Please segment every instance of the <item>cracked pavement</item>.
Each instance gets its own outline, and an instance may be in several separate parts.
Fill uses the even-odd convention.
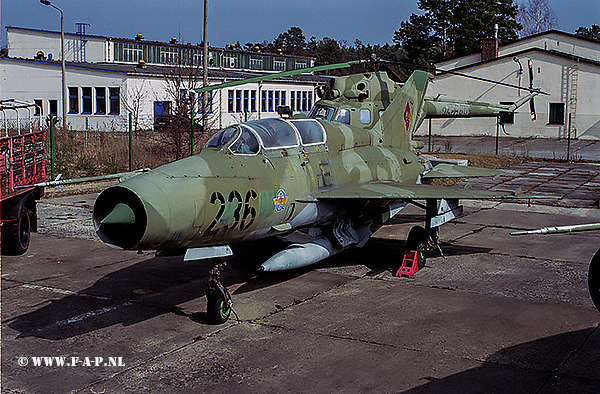
[[[511,231],[555,225],[600,222],[600,210],[593,204],[599,196],[597,181],[583,164],[553,163],[545,168],[516,166],[506,171],[510,176],[473,187],[497,188],[522,182],[533,192],[541,192],[543,185],[559,199],[528,204],[479,201],[464,202],[464,215],[442,227],[440,236],[445,257],[433,256],[413,280],[393,277],[392,271],[400,264],[408,231],[414,225],[422,225],[423,212],[410,206],[377,232],[364,248],[347,251],[309,268],[267,275],[254,273],[259,265],[283,246],[276,241],[263,241],[237,249],[222,278],[232,295],[235,313],[226,324],[215,326],[206,323],[204,290],[209,264],[204,262],[183,262],[181,256],[157,257],[147,251],[141,254],[109,248],[95,238],[90,217],[94,194],[42,200],[40,207],[41,226],[24,257],[2,256],[2,391],[9,393],[187,393],[191,392],[214,393],[453,393],[477,392],[496,393],[600,393],[600,313],[594,308],[587,290],[587,265],[600,246],[598,231],[538,236],[509,237]],[[120,357],[124,365],[35,366],[33,357],[101,358]],[[572,196],[588,183],[593,192]],[[557,188],[551,182],[565,182],[564,188]],[[581,177],[567,176],[579,172]]]

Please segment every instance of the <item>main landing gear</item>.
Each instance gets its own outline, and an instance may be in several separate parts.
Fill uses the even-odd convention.
[[[396,273],[396,276],[407,276],[414,279],[414,274],[425,266],[426,259],[430,250],[437,249],[443,258],[443,254],[439,245],[439,241],[438,237],[440,225],[458,216],[462,213],[462,207],[458,205],[458,200],[441,200],[438,206],[438,199],[426,199],[425,205],[412,201],[409,202],[425,210],[425,227],[417,226],[412,227],[407,237],[406,248],[402,263],[399,269]]]
[[[216,257],[212,259],[212,264],[209,273],[209,279],[206,287],[207,305],[207,313],[208,321],[212,324],[221,324],[227,321],[232,311],[232,301],[230,295],[227,290],[220,281],[220,277],[221,271],[226,264],[224,257]]]

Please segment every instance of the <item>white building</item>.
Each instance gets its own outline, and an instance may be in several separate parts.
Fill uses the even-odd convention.
[[[139,128],[151,129],[157,116],[170,113],[176,101],[174,95],[186,94],[190,87],[201,88],[202,45],[178,44],[174,38],[169,43],[145,41],[141,35],[133,39],[121,39],[81,34],[65,33],[67,123],[71,129],[124,130],[130,112],[134,113]],[[39,105],[37,116],[58,115],[62,114],[62,83],[60,43],[60,32],[7,27],[8,57],[0,57],[0,99],[15,99],[33,102]],[[256,84],[248,84],[214,92],[210,108],[213,127],[223,127],[242,120],[277,116],[277,106],[290,106],[294,112],[304,112],[309,110],[314,100],[314,87],[327,80],[310,73]],[[209,48],[209,85],[227,81],[240,80],[265,74],[314,66],[314,59],[229,49]],[[196,84],[188,83],[176,94],[167,81],[172,75],[182,71],[189,76],[187,80],[196,80]],[[194,102],[199,103],[200,97],[194,97]]]
[[[503,125],[510,136],[521,137],[566,138],[571,117],[571,138],[600,139],[600,42],[557,31],[551,31],[532,36],[498,47],[497,40],[493,39],[490,51],[448,60],[437,64],[438,70],[448,70],[529,88],[528,60],[532,60],[534,76],[533,86],[549,94],[535,97],[536,121],[531,120],[529,105],[525,105],[516,112],[514,118]],[[437,77],[428,89],[427,96],[442,96],[495,103],[512,103],[527,94],[526,90],[514,89],[496,84],[483,82],[454,75],[446,74]],[[432,135],[496,135],[496,118],[480,118],[476,119],[432,119]],[[428,122],[424,122],[417,134],[422,135],[429,133]]]

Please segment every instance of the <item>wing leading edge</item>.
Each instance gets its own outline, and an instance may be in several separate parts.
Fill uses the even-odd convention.
[[[517,192],[512,193],[499,191],[482,190],[419,184],[409,184],[394,182],[371,182],[363,184],[335,187],[319,190],[310,194],[306,199],[298,200],[302,202],[313,202],[319,200],[352,199],[403,199],[407,200],[412,199],[506,199],[529,198],[529,196],[521,195]]]

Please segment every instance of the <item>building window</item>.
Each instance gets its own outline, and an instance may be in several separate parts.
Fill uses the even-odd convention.
[[[160,59],[162,64],[177,64],[178,60],[178,56],[177,49],[164,47],[162,48],[161,49],[161,59]]]
[[[240,90],[236,90],[236,112],[242,112],[242,91]]]
[[[302,111],[305,112],[308,110],[307,96],[307,92],[305,91],[303,91],[302,94]]]
[[[251,90],[250,93],[250,98],[251,112],[257,112],[256,103],[256,90]]]
[[[234,108],[234,91],[232,90],[228,90],[228,111],[229,113],[233,113],[235,111]]]
[[[292,111],[294,111],[296,110],[295,105],[295,91],[292,91],[290,92],[291,96],[291,107]]]
[[[280,91],[275,91],[274,94],[275,106],[276,110],[281,104],[280,101]]]
[[[307,68],[307,62],[305,61],[300,61],[296,60],[295,63],[295,68],[296,70],[300,69]]]
[[[302,106],[301,97],[302,93],[301,91],[297,91],[296,94],[296,106],[295,110],[298,112],[301,112],[302,110]]]
[[[82,87],[82,114],[91,114],[92,112],[92,88],[90,87]]]
[[[70,87],[68,88],[69,96],[69,113],[72,114],[77,114],[79,111],[79,99],[78,88],[76,87]]]
[[[288,92],[284,91],[281,91],[281,106],[286,106],[286,93]]]
[[[309,111],[312,107],[313,96],[313,92],[308,92],[308,96],[307,111]]]
[[[250,69],[255,70],[262,70],[263,66],[263,62],[262,58],[251,58],[250,61]]]
[[[129,62],[136,63],[141,59],[142,59],[142,46],[138,44],[124,44],[123,47],[123,59],[125,62]]]
[[[202,58],[203,60],[203,54],[201,53],[194,53],[193,56],[193,66],[201,66],[203,63]]]
[[[58,110],[58,101],[56,100],[49,100],[49,115],[56,116],[57,116]]]
[[[164,115],[170,115],[171,113],[171,101],[154,101],[154,119],[157,119],[159,116]]]
[[[35,107],[35,111],[34,115],[37,116],[43,116],[43,100],[39,100],[37,99],[35,100],[34,101]]]
[[[106,114],[106,88],[104,87],[97,87],[95,88],[96,94],[96,114],[102,114],[102,115]]]
[[[267,110],[267,93],[266,91],[262,91],[261,94],[262,97],[261,98],[262,102],[261,107],[261,112],[266,112]]]
[[[120,114],[120,88],[116,87],[114,88],[109,88],[109,94],[110,114],[116,115]]]
[[[283,60],[276,60],[276,58],[273,62],[273,70],[278,71],[285,71],[285,61]]]
[[[248,90],[244,90],[243,93],[243,108],[244,112],[248,112],[250,110],[249,105],[249,92]]]
[[[565,103],[549,103],[549,119],[548,123],[558,125],[564,125],[565,121]]]
[[[271,90],[269,90],[268,93],[268,112],[274,112],[274,92]]]
[[[237,68],[237,55],[233,54],[224,54],[223,57],[223,67],[230,68]]]

